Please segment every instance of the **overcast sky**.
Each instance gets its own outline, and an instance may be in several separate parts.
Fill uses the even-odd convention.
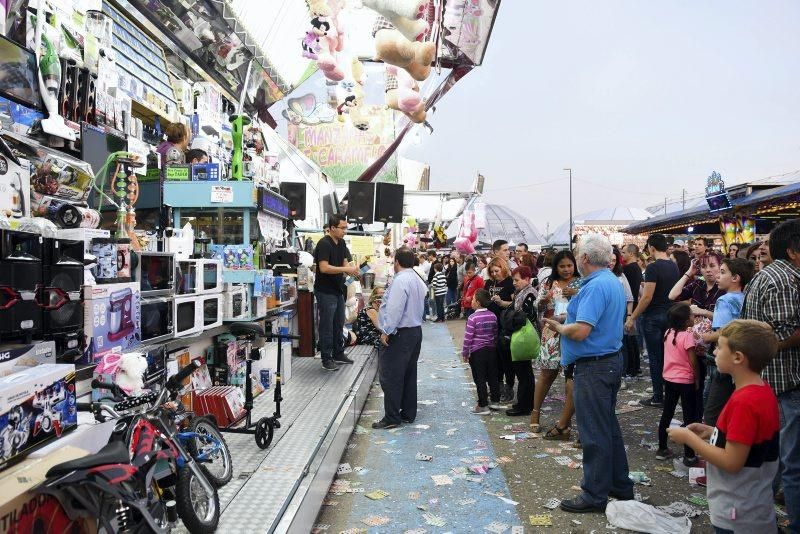
[[[429,119],[436,132],[424,135],[422,144],[405,150],[405,155],[431,164],[431,189],[469,189],[477,170],[487,177],[485,197],[488,202],[502,203],[530,217],[542,233],[549,221],[551,231],[568,218],[568,184],[564,167],[573,167],[575,215],[598,208],[616,206],[646,207],[664,201],[664,196],[679,197],[684,186],[691,194],[701,191],[710,172],[717,169],[729,184],[800,170],[800,2],[791,0],[577,1],[503,0],[484,62],[454,87]]]

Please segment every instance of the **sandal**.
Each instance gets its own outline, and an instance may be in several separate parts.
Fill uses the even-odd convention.
[[[529,425],[530,427],[530,431],[533,433],[541,433],[542,431],[542,427],[538,422],[536,423],[531,422]],[[532,415],[534,412],[537,414],[537,421],[539,414],[539,410],[532,410]],[[532,421],[533,417],[533,414],[531,418]]]
[[[543,437],[543,439],[548,440],[568,441],[570,436],[571,427],[567,427],[562,429],[555,424]]]

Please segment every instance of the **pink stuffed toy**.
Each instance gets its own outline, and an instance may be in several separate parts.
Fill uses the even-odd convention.
[[[478,232],[475,221],[475,214],[471,210],[470,212],[462,216],[462,223],[459,235],[454,242],[456,250],[463,254],[472,254],[476,251],[474,245],[477,240]]]
[[[316,59],[319,68],[328,80],[338,82],[344,79],[345,75],[338,63],[336,54],[344,48],[344,33],[339,24],[338,15],[342,6],[340,0],[315,0],[310,6],[312,17],[311,23],[312,27],[307,33],[303,41],[303,56],[312,59]],[[308,33],[313,33],[317,38],[315,44]]]

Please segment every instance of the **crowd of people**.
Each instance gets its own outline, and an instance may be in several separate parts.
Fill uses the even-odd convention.
[[[373,428],[392,428],[416,418],[416,363],[420,352],[422,322],[467,319],[461,355],[470,366],[478,395],[471,413],[483,416],[503,409],[508,417],[529,416],[531,430],[550,440],[571,440],[573,417],[577,423],[577,445],[582,447],[584,476],[579,496],[561,501],[561,508],[570,512],[604,511],[608,498],[633,499],[633,492],[621,430],[615,414],[617,392],[640,373],[646,355],[653,394],[639,402],[643,407],[656,409],[652,428],[658,432],[657,460],[673,460],[670,441],[683,446],[683,463],[688,466],[705,465],[711,518],[716,532],[776,531],[774,501],[786,503],[790,532],[800,532],[800,219],[776,225],[766,242],[728,248],[724,255],[700,237],[687,243],[658,234],[650,235],[642,251],[634,244],[614,248],[605,237],[595,234],[582,236],[575,250],[531,252],[523,242],[511,249],[505,239],[494,242],[489,255],[429,252],[418,256],[405,246],[394,252],[394,277],[385,294],[377,288],[357,322],[360,338],[379,347],[379,371],[386,415]],[[558,419],[545,426],[539,414],[552,383],[563,373],[566,399]],[[536,344],[517,343],[517,334],[527,326],[536,333]],[[682,408],[682,427],[670,426],[679,402]],[[343,356],[335,345],[329,358],[340,364]],[[336,304],[325,304],[332,312],[339,313]],[[338,276],[351,272],[343,265]]]

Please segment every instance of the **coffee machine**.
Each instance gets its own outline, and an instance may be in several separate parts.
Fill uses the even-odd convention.
[[[131,334],[135,329],[135,325],[133,315],[133,294],[131,288],[126,288],[113,292],[109,299],[110,312],[109,317],[110,321],[108,339],[112,341],[117,341]]]

